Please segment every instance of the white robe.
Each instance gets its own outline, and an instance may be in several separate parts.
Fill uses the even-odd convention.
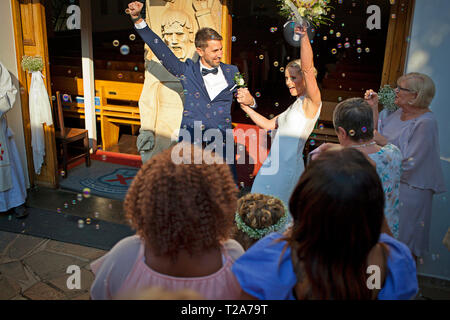
[[[11,80],[9,72],[4,65],[0,63],[0,212],[8,211],[10,209],[21,205],[25,203],[26,195],[26,189],[24,176],[18,151],[14,139],[14,134],[7,124],[6,113],[11,110],[14,104],[17,92]]]

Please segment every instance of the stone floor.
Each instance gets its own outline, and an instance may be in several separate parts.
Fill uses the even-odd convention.
[[[0,300],[88,300],[90,287],[94,277],[89,267],[90,262],[103,255],[107,252],[97,249],[20,234],[11,233],[0,231]],[[67,281],[71,274],[65,273],[70,265],[76,265],[80,267],[81,273],[81,289],[68,289]]]

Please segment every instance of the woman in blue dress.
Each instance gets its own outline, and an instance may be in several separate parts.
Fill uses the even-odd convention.
[[[418,288],[415,263],[407,246],[388,235],[382,232],[384,197],[382,185],[375,169],[361,152],[352,148],[346,148],[339,151],[325,151],[308,165],[291,197],[289,206],[294,218],[294,227],[283,234],[273,233],[260,240],[235,262],[232,269],[242,289],[242,298],[251,298],[277,300],[282,299],[351,299],[410,299],[416,296]]]

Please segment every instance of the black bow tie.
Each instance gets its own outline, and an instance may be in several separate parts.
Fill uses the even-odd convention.
[[[203,68],[201,69],[202,75],[203,76],[205,76],[209,74],[210,73],[214,74],[215,76],[218,72],[218,68],[209,69]]]

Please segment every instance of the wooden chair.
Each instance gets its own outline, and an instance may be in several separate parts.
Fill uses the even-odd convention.
[[[86,166],[89,167],[91,163],[90,156],[89,147],[89,143],[88,130],[84,129],[75,128],[71,128],[65,127],[64,123],[63,108],[61,100],[61,94],[58,90],[56,93],[57,108],[56,123],[58,127],[55,131],[55,137],[57,142],[62,146],[61,151],[63,169],[65,173],[62,177],[66,178],[68,174],[67,171],[67,166],[68,164],[76,161],[81,158],[85,157]],[[83,140],[84,146],[82,154],[69,158],[68,149],[68,144],[74,142]]]

